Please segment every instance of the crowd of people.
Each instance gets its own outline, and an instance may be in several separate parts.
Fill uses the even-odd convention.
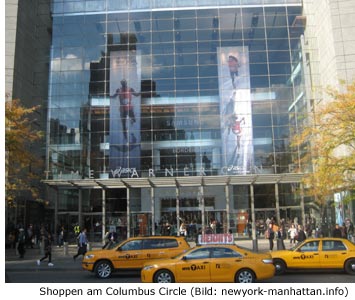
[[[298,223],[296,218],[291,222],[287,222],[283,219],[277,224],[274,218],[267,218],[265,221],[265,230],[262,234],[257,226],[257,235],[262,236],[269,240],[269,248],[272,252],[275,241],[278,249],[286,249],[286,242],[291,247],[309,237],[316,237],[331,236],[337,238],[344,238],[354,242],[355,236],[354,225],[348,217],[342,225],[336,224],[329,234],[324,234],[321,228],[317,227],[311,230]],[[34,227],[31,223],[26,229],[21,225],[10,231],[7,238],[9,247],[16,248],[20,258],[24,258],[27,248],[39,247],[41,243],[44,251],[44,256],[36,261],[39,266],[43,260],[48,260],[48,266],[53,266],[52,259],[52,246],[55,242],[58,247],[62,247],[67,240],[68,233],[63,226],[58,226],[55,236],[51,233],[47,226],[43,225]],[[73,233],[77,239],[78,246],[78,250],[77,254],[73,256],[74,261],[80,255],[84,256],[87,250],[88,241],[86,228],[81,230],[79,225],[73,227]],[[179,234],[183,236],[195,238],[202,233],[194,220],[189,223],[182,220],[179,230]],[[208,226],[205,229],[205,234],[218,233],[223,233],[223,225],[217,220],[211,219]],[[177,230],[173,231],[173,225],[166,221],[159,223],[160,235],[173,235],[177,234]],[[114,229],[106,233],[103,249],[118,242],[118,236]],[[246,227],[249,233],[251,239],[251,221],[249,221]],[[56,241],[53,237],[56,236]]]

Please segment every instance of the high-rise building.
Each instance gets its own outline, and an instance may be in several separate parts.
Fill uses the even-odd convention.
[[[52,22],[50,14],[50,0],[38,0],[34,1],[16,0],[6,0],[5,5],[5,66],[4,70],[5,78],[5,93],[6,101],[12,101],[12,99],[19,99],[24,107],[28,108],[36,106],[41,106],[33,116],[35,119],[31,124],[33,130],[39,130],[45,132],[47,116],[46,118],[48,95],[49,71],[51,34]],[[18,224],[25,225],[37,221],[44,221],[45,209],[44,201],[45,197],[44,190],[41,186],[40,179],[34,181],[30,184],[37,185],[39,192],[38,197],[34,198],[28,190],[19,191],[15,200],[15,207],[6,210],[7,222],[8,226],[12,227]],[[36,144],[33,148],[28,150],[35,154],[39,161],[45,161],[45,144],[40,145]],[[18,174],[11,170],[7,170],[6,179],[8,174],[21,178],[29,176],[26,169],[23,174]],[[43,174],[43,170],[35,170],[32,164],[32,169],[33,173]]]
[[[354,77],[354,63],[351,44],[355,26],[347,18],[355,5],[347,1],[324,1],[315,8],[315,1],[287,0],[183,0],[167,1],[149,0],[125,1],[105,0],[87,1],[53,0],[51,6],[52,28],[48,97],[45,183],[53,213],[53,226],[64,225],[70,230],[76,223],[88,229],[92,239],[100,239],[109,228],[114,228],[121,237],[162,233],[165,223],[170,223],[177,234],[182,221],[202,230],[217,222],[216,232],[232,231],[239,236],[247,234],[247,224],[251,219],[260,233],[267,219],[297,221],[311,228],[317,224],[317,214],[313,199],[303,196],[301,180],[303,174],[296,172],[298,150],[290,146],[291,132],[297,132],[300,119],[320,97],[312,87],[335,83],[335,78],[351,81]],[[317,30],[320,20],[327,31]],[[323,20],[324,11],[332,20]]]

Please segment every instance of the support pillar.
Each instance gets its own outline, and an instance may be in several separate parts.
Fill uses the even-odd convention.
[[[104,189],[102,189],[102,226],[101,224],[102,230],[102,241],[103,245],[105,243],[106,227],[106,190]]]
[[[277,219],[276,221],[278,225],[280,225],[280,221],[281,221],[280,217],[280,213],[279,196],[279,188],[278,183],[275,183],[275,197],[276,213],[276,219]]]
[[[155,191],[153,187],[150,188],[151,204],[151,218],[152,230],[152,234],[153,236],[156,235],[155,228]]]
[[[177,232],[177,236],[180,236],[180,192],[179,187],[176,187],[176,223],[177,229],[176,227]]]
[[[127,216],[126,214],[127,222],[127,238],[131,237],[131,234],[130,230],[131,232],[130,217],[130,190],[129,188],[125,189],[127,190]]]
[[[253,251],[257,252],[258,250],[258,244],[256,232],[256,226],[255,207],[254,190],[254,186],[252,183],[250,186],[250,192],[251,208],[252,226],[252,241]]]
[[[227,224],[226,228],[226,232],[229,233],[230,227],[230,199],[229,194],[230,196],[229,190],[230,186],[228,183],[225,187],[225,191],[226,205],[226,220]]]

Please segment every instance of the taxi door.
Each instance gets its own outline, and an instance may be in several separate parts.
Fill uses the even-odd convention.
[[[343,243],[341,241],[328,239],[330,240],[323,240],[322,243],[322,249],[320,258],[321,260],[321,267],[324,268],[343,268],[344,262],[346,258],[347,254],[347,249]]]
[[[210,266],[211,270],[211,282],[234,282],[234,276],[236,270],[241,268],[241,267],[245,266],[245,262],[242,255],[229,248],[217,247],[213,249],[211,257],[211,262]]]
[[[182,257],[180,261],[175,266],[176,273],[174,274],[178,282],[210,282],[210,252],[208,248],[202,249],[197,249],[193,251]]]
[[[142,249],[142,240],[131,240],[133,241],[129,241],[123,245],[115,251],[114,259],[112,259],[113,263],[114,263],[114,267],[120,269],[120,268],[135,269],[141,268],[144,257],[143,257],[146,253]]]
[[[310,242],[306,242],[294,251],[293,251],[289,254],[290,256],[288,260],[287,261],[287,266],[291,268],[320,268],[320,260],[319,241],[308,241]]]

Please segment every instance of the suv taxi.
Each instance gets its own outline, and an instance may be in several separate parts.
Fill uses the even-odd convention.
[[[145,263],[153,259],[160,259],[173,257],[190,249],[190,246],[187,242],[184,237],[170,236],[152,236],[148,237],[135,237],[127,239],[111,249],[104,249],[89,251],[86,253],[83,259],[82,264],[83,269],[90,271],[95,273],[97,277],[102,279],[110,277],[115,270],[140,270]]]

